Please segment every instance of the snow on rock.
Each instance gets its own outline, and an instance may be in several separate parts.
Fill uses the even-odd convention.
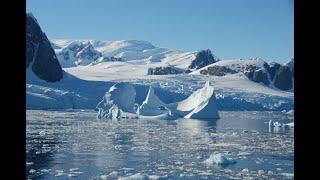
[[[99,58],[102,57],[102,53],[96,50],[90,41],[72,41],[65,46],[61,48],[55,50],[56,53],[60,63],[63,68],[67,68],[72,67],[83,65],[84,66],[89,64],[93,62]]]
[[[219,118],[218,110],[216,105],[215,103],[216,99],[213,86],[210,86],[210,84],[208,80],[203,88],[199,89],[193,93],[186,99],[178,103],[177,107],[177,111],[185,117],[183,118],[200,119],[212,119]]]
[[[225,154],[219,153],[214,153],[216,154],[211,154],[209,158],[204,161],[206,164],[210,166],[214,164],[225,166],[227,165],[236,163],[237,162],[233,159],[224,155]]]

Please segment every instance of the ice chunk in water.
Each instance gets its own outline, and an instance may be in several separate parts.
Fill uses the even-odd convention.
[[[206,164],[210,165],[214,164],[221,165],[227,165],[236,163],[237,162],[233,159],[229,157],[227,157],[223,154],[219,153],[215,154],[210,155],[210,157],[206,160],[205,161]]]
[[[143,180],[148,179],[147,176],[144,175],[140,173],[135,174],[130,176],[123,177],[121,177],[117,180]]]

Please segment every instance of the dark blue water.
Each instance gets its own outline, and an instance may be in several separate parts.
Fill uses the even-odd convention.
[[[272,179],[293,179],[293,160],[294,138],[292,128],[282,128],[276,131],[269,129],[267,123],[270,119],[284,123],[293,122],[293,117],[287,114],[279,112],[250,112],[246,111],[232,112],[220,112],[221,119],[208,121],[185,119],[179,119],[174,121],[138,119],[127,119],[108,121],[96,121],[96,111],[49,111],[27,110],[27,178],[32,179],[67,179],[71,178],[86,179],[116,179],[126,177],[133,179],[227,179]],[[213,153],[222,153],[236,160],[235,164],[224,166],[204,164],[204,161]]]

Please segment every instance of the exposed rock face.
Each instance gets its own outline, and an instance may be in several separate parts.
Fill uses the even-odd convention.
[[[165,67],[157,67],[153,69],[154,68],[149,68],[148,73],[150,75],[162,75],[175,74],[179,74],[183,73],[183,70],[181,70],[177,68],[169,66]]]
[[[293,76],[291,71],[289,67],[284,65],[282,65],[279,69],[275,77],[274,84],[277,88],[284,90],[290,90],[292,87],[293,82],[292,80]]]
[[[189,67],[189,69],[199,69],[208,65],[214,63],[218,61],[219,60],[214,57],[209,49],[206,50],[203,50],[197,53],[196,58],[194,59]]]
[[[213,66],[211,67],[206,68],[208,69],[204,69],[200,71],[200,74],[208,75],[219,76],[223,76],[227,74],[233,74],[238,72],[236,71],[235,71],[224,66]]]
[[[78,65],[87,65],[91,63],[93,61],[99,58],[100,57],[102,57],[102,53],[94,49],[94,48],[90,42],[88,45],[84,47],[81,51],[76,54],[76,57],[77,61],[75,63]]]
[[[285,65],[289,67],[292,73],[292,74],[294,80],[294,59],[293,58]]]
[[[265,67],[267,70],[270,76],[270,80],[273,81],[277,71],[278,71],[281,65],[279,63],[273,62],[268,64],[266,63],[265,62]]]
[[[244,74],[251,80],[255,82],[262,82],[266,85],[273,83],[274,86],[282,90],[290,90],[293,86],[293,78],[294,64],[292,59],[288,64],[282,65],[278,63],[274,62],[268,64],[264,62],[263,68],[254,66],[250,66],[250,65],[245,68]]]
[[[261,83],[259,82],[261,82],[265,84],[265,85],[269,85],[270,83],[268,76],[268,75],[264,69],[255,66],[249,65],[248,67],[247,65],[244,71],[244,74],[251,80],[255,82]]]
[[[50,42],[46,36],[42,31],[38,23],[31,13],[27,13],[26,18],[26,55],[27,53],[26,65],[27,69],[31,65],[32,70],[39,78],[44,80],[48,82],[55,82],[61,80],[63,76],[62,69],[57,58],[53,49]]]
[[[73,41],[65,47],[64,46],[62,50],[57,52],[58,57],[59,57],[63,67],[72,67],[80,65],[88,65],[102,57],[102,53],[96,50],[90,42]]]

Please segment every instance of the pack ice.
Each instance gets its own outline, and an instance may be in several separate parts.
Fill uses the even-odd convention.
[[[111,119],[128,117],[129,118],[146,118],[169,119],[181,118],[200,119],[215,119],[220,117],[215,102],[215,97],[214,88],[207,81],[204,86],[204,87],[197,90],[184,100],[178,102],[167,104],[162,101],[155,93],[153,88],[150,86],[146,95],[142,89],[135,88],[131,83],[121,82],[112,86],[97,106],[99,110],[97,117],[100,119]],[[139,105],[138,97],[144,97],[144,100]]]

